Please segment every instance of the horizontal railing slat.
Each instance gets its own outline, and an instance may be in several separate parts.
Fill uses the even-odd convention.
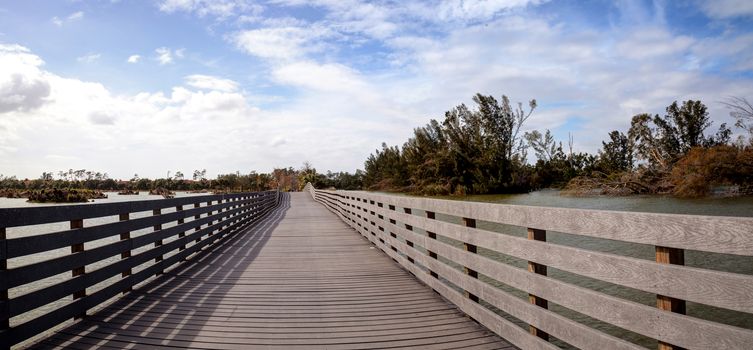
[[[470,277],[437,260],[433,260],[422,254],[417,254],[415,250],[410,248],[405,244],[389,236],[385,236],[385,241],[416,261],[427,267],[452,283],[476,295],[481,299],[489,303],[511,315],[548,333],[568,343],[581,349],[630,349],[637,350],[642,348],[626,341],[608,335],[554,313],[511,295],[505,292],[478,280]]]
[[[753,312],[753,276],[677,265],[661,264],[651,261],[531,240],[440,221],[383,209],[375,208],[375,212],[390,216],[401,222],[457,240],[469,243],[508,255],[585,276],[636,289],[732,310],[747,312]]]
[[[505,339],[511,343],[523,349],[546,349],[550,350],[559,348],[538,338],[532,337],[524,330],[505,318],[495,314],[477,303],[473,302],[469,299],[465,298],[462,294],[429,275],[424,271],[416,266],[407,262],[403,256],[391,250],[387,245],[382,243],[378,240],[369,238],[368,233],[360,232],[389,256],[397,261],[419,279],[455,305],[466,314],[497,334],[505,334]],[[364,228],[356,228],[360,231]]]
[[[220,234],[208,238],[170,257],[140,271],[124,278],[101,290],[89,296],[82,298],[42,316],[36,318],[11,329],[8,335],[14,343],[18,343],[67,320],[84,310],[94,307],[123,291],[128,287],[135,285],[144,281],[158,272],[178,262],[216,240],[221,238]]]
[[[151,261],[155,258],[176,249],[191,240],[205,235],[215,230],[226,222],[222,222],[207,227],[177,240],[130,257],[126,259],[120,260],[101,268],[92,271],[88,271],[84,274],[47,287],[14,298],[11,304],[11,315],[15,316],[55,301],[70,295],[76,291],[85,289],[119,274],[127,269],[131,269],[144,263]]]
[[[417,245],[434,252],[456,263],[470,268],[510,286],[531,293],[580,313],[640,334],[688,348],[713,348],[721,345],[725,348],[753,348],[753,330],[720,324],[674,313],[665,312],[656,308],[610,296],[544,276],[531,273],[477,254],[472,254],[448,244],[385,222],[383,227],[390,227],[401,236]],[[410,256],[434,271],[436,261],[427,260],[425,256]],[[370,215],[372,219],[380,220]]]
[[[524,206],[434,199],[415,197],[385,195],[361,192],[352,192],[356,195],[367,196],[372,200],[399,207],[406,207],[461,217],[471,217],[480,220],[523,227],[535,227],[539,229],[636,243],[729,254],[753,256],[753,237],[750,233],[753,226],[753,218],[626,212],[598,210]]]
[[[68,271],[75,267],[88,265],[114,256],[128,250],[132,250],[178,234],[189,230],[199,225],[203,225],[227,215],[235,215],[248,207],[242,207],[216,214],[165,229],[135,237],[128,240],[118,241],[82,252],[42,261],[8,270],[9,276],[8,284],[11,288],[15,287]]]
[[[0,270],[0,286],[5,290],[92,264],[177,235],[174,240],[85,273],[7,300],[0,300],[0,315],[5,320],[72,295],[141,265],[175,251],[169,258],[158,261],[135,274],[128,275],[87,296],[76,299],[52,311],[8,329],[0,330],[4,346],[16,344],[71,318],[82,315],[89,309],[121,293],[192,254],[215,241],[255,223],[277,203],[278,193],[270,192],[241,194],[231,197],[235,199],[251,197],[243,200],[226,201],[222,203],[114,223],[55,233],[45,238],[53,238],[53,243],[30,249],[30,243],[39,238],[22,237],[11,240],[1,240],[3,247],[10,241],[19,256],[66,247],[131,231],[147,228],[212,212],[210,215],[161,230],[156,230],[131,239],[122,240],[68,255],[7,270]],[[111,206],[107,204],[104,209],[92,206],[66,206],[72,211],[67,215],[55,211],[50,215],[60,219],[96,217],[103,213],[123,214],[123,206]],[[169,208],[187,202],[165,200],[163,204],[131,202],[130,209]],[[228,195],[186,197],[191,200],[187,203],[204,203],[212,200],[227,199]],[[80,214],[83,207],[93,208],[94,214]],[[48,219],[35,218],[28,222],[40,222]],[[197,230],[198,225],[212,224]],[[187,247],[187,243],[198,242]]]
[[[446,222],[409,213],[418,210],[517,226],[659,246],[665,246],[736,255],[753,255],[753,219],[683,215],[613,212],[606,211],[514,206],[483,203],[474,203],[385,195],[354,191],[335,192],[310,189],[313,197],[427,284],[463,310],[472,305],[494,314],[441,281],[447,281],[531,325],[579,348],[632,348],[636,346],[524,301],[429,256],[422,249],[515,288],[582,314],[665,343],[692,349],[720,348],[741,349],[753,348],[753,330],[728,325],[671,312],[605,294],[539,274],[533,273],[457,247],[414,231],[418,229],[535,263],[608,282],[657,294],[747,313],[753,312],[753,276],[651,261],[522,238]],[[530,347],[508,330],[503,331],[482,322],[490,329],[524,349]],[[539,339],[524,332],[521,339]],[[430,275],[429,271],[439,274],[439,279]]]
[[[150,216],[77,229],[8,239],[8,258],[12,258],[67,247],[73,244],[84,243],[116,235],[120,232],[129,232],[138,230],[202,214],[242,203],[255,203],[261,201],[262,197],[242,201],[230,202],[172,212],[159,215],[150,215]],[[205,202],[204,197],[194,197],[203,199],[199,202]]]
[[[0,222],[7,227],[25,226],[65,221],[76,219],[87,219],[99,217],[117,215],[123,213],[132,213],[173,207],[201,202],[234,199],[249,195],[246,193],[236,194],[208,195],[183,197],[168,199],[159,199],[110,203],[83,204],[36,207],[10,208],[0,209]]]

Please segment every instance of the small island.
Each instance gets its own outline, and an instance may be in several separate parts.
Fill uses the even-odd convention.
[[[94,199],[100,199],[109,198],[106,194],[99,190],[75,189],[60,189],[54,188],[52,189],[31,190],[27,192],[27,197],[29,202],[42,203],[75,203],[88,202]]]

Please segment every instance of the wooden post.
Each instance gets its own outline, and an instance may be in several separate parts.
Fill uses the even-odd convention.
[[[210,230],[208,234],[208,236],[212,236],[214,231],[215,230]],[[213,220],[211,221],[209,221],[208,226],[212,226],[214,222]],[[208,201],[207,204],[208,207],[212,205],[212,201]],[[207,216],[212,216],[212,211],[209,211],[207,214]]]
[[[162,239],[155,241],[154,248],[156,249],[164,244],[163,243]],[[161,254],[156,257],[155,258],[155,263],[158,263],[163,260],[163,255]],[[152,214],[156,216],[161,215],[161,209],[154,209]],[[154,226],[154,232],[160,231],[163,225],[159,224]],[[158,270],[156,274],[157,275],[163,274],[163,270]]]
[[[4,279],[0,283],[0,306],[3,306],[0,310],[0,333],[2,333],[9,329],[10,309],[9,311],[8,296],[7,273],[7,243],[6,228],[0,226],[0,248],[2,257],[0,260],[0,274],[3,274],[0,278]],[[6,341],[0,341],[0,345],[4,348],[10,346],[4,343]]]
[[[434,259],[438,259],[437,253],[432,251],[428,249],[427,248],[427,253],[429,257]],[[435,219],[435,213],[430,211],[426,211],[426,217],[429,219]],[[430,239],[436,240],[436,233],[428,231],[426,231],[427,235]],[[430,271],[430,275],[435,278],[438,278],[438,274],[432,270],[428,270]]]
[[[528,240],[546,241],[546,231],[537,229],[528,228]],[[534,273],[542,275],[547,275],[547,266],[530,261],[528,261],[528,271]],[[529,294],[529,301],[530,303],[546,309],[548,308],[548,301],[533,294]],[[549,334],[529,324],[529,332],[533,335],[545,340],[549,340]]]
[[[656,263],[669,264],[684,265],[684,249],[656,246]],[[657,294],[657,308],[671,312],[682,314],[686,314],[686,302],[683,300]],[[685,349],[668,343],[658,341],[658,350],[672,350]]]
[[[414,247],[414,245],[412,241],[410,241],[406,238],[405,240],[407,245],[410,247]],[[410,208],[404,208],[404,212],[407,214],[412,214],[412,209]],[[412,231],[412,226],[407,224],[405,224],[405,229],[409,231]],[[414,259],[408,256],[407,258],[410,263],[414,263]]]
[[[222,232],[225,226],[223,225],[218,228],[218,233]],[[223,209],[218,209],[217,213],[220,214],[226,210]],[[222,222],[224,219],[225,218],[221,216],[218,220],[218,223]],[[223,199],[221,199],[217,201],[217,204],[221,204],[223,203]]]
[[[70,228],[71,230],[83,228],[83,219],[70,220]],[[71,253],[74,254],[84,252],[84,243],[79,243],[71,245]],[[76,277],[85,274],[85,266],[80,266],[72,269],[72,277]],[[73,299],[75,300],[86,296],[86,288],[84,285],[84,288],[73,293]],[[79,319],[84,317],[86,313],[85,308],[82,312],[75,316],[74,319]]]
[[[200,219],[201,214],[198,214],[194,216],[194,220],[196,220]],[[194,203],[194,208],[200,208],[200,203]],[[199,231],[201,229],[201,225],[199,225],[195,227],[195,231]],[[195,240],[196,244],[197,243],[200,241],[200,237],[197,237]]]
[[[131,239],[130,231],[120,233],[120,240],[122,241]],[[121,255],[121,260],[127,259],[131,257],[131,250],[129,249],[122,252]],[[119,214],[119,221],[125,221],[129,220],[129,213]],[[121,273],[121,277],[124,278],[132,274],[132,269],[128,268]],[[122,293],[125,294],[128,292],[132,291],[132,286],[128,286]]]
[[[180,212],[184,210],[182,205],[178,205],[177,207],[176,205],[176,212]],[[185,237],[185,231],[182,231],[178,233],[178,237],[179,239]],[[184,218],[181,218],[177,220],[177,224],[180,225],[185,223],[185,222]],[[185,250],[186,246],[187,245],[183,244],[179,247],[179,251]],[[186,261],[185,257],[180,260],[182,261]]]
[[[462,218],[463,222],[466,227],[476,228],[476,220],[471,218]],[[475,254],[477,253],[477,246],[475,245],[464,242],[464,249],[468,252]],[[463,267],[466,274],[473,278],[478,278],[478,272],[467,267]],[[479,297],[465,290],[465,295],[470,299],[475,302],[479,302]]]

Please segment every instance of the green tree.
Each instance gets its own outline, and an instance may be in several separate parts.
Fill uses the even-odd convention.
[[[609,133],[610,140],[607,142],[602,141],[602,150],[599,151],[599,164],[605,173],[610,173],[628,171],[632,169],[633,162],[632,153],[629,140],[627,136],[621,132],[615,130]]]

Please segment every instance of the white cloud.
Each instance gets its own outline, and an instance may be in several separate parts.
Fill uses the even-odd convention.
[[[76,21],[80,20],[84,18],[84,12],[80,11],[73,13],[67,17],[67,19],[69,22]]]
[[[753,2],[746,0],[716,0],[712,1],[700,1],[701,7],[708,16],[712,18],[722,19],[729,18],[753,16]]]
[[[319,40],[332,34],[328,29],[320,27],[274,27],[243,31],[235,34],[232,38],[237,47],[250,54],[260,57],[270,59],[294,59],[306,55],[307,53],[316,52],[323,50],[324,46]]]
[[[97,53],[98,54],[93,53],[89,53],[89,54],[84,55],[77,58],[77,61],[81,63],[93,63],[100,59],[101,58],[101,54]]]
[[[0,114],[17,111],[29,111],[37,109],[47,102],[50,94],[50,85],[45,74],[40,68],[44,63],[39,57],[32,54],[27,48],[17,45],[6,45],[0,44]]]
[[[185,77],[186,85],[199,89],[210,90],[215,90],[225,92],[232,92],[237,91],[238,87],[238,83],[234,81],[228,79],[224,79],[212,76],[195,74]]]
[[[493,18],[497,14],[501,12],[530,5],[536,5],[543,2],[542,0],[452,0],[450,1],[442,1],[439,6],[437,13],[439,20],[481,20]]]
[[[131,55],[127,58],[127,62],[130,63],[137,63],[141,60],[141,56],[140,55],[134,54],[135,55]]]
[[[263,7],[251,1],[245,0],[161,0],[158,4],[161,11],[169,13],[178,12],[196,13],[199,17],[212,16],[220,20],[241,14],[254,15],[258,15],[263,11]]]
[[[280,66],[273,71],[272,76],[274,80],[281,84],[295,86],[318,91],[335,92],[339,91],[344,92],[364,91],[367,88],[365,83],[355,70],[340,64],[319,64],[308,61],[303,61]]]
[[[219,79],[212,82],[219,88],[201,92],[190,86],[177,86],[166,94],[161,92],[146,92],[133,95],[113,95],[104,85],[59,76],[43,69],[42,59],[22,46],[3,44],[0,48],[0,169],[11,169],[18,175],[35,176],[44,171],[74,167],[105,169],[115,177],[129,177],[135,170],[144,176],[157,176],[163,174],[163,169],[181,169],[185,170],[207,168],[211,171],[226,172],[255,168],[247,157],[240,157],[256,144],[266,143],[262,133],[274,131],[259,123],[261,110],[248,105],[246,96],[238,92],[229,91],[230,81]],[[212,80],[195,78],[195,82]],[[52,153],[60,157],[44,157]],[[272,164],[272,155],[265,164]],[[209,143],[192,141],[213,140]]]
[[[174,51],[167,47],[161,47],[156,49],[155,50],[156,55],[155,59],[159,62],[160,65],[164,65],[172,63],[175,61],[175,57],[179,59],[184,58],[185,53],[185,49],[178,49]]]
[[[51,22],[55,25],[59,27],[61,27],[66,24],[69,23],[81,20],[84,18],[84,12],[80,11],[73,13],[66,17],[67,18],[62,19],[57,16],[54,16],[51,20]]]

